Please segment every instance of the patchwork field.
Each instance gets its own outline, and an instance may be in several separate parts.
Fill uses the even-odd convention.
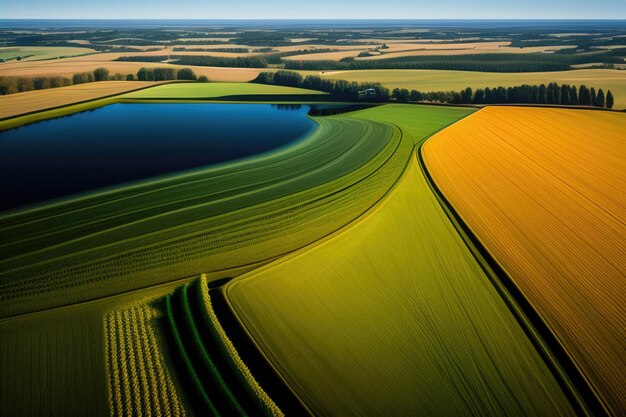
[[[606,90],[610,89],[615,96],[615,108],[626,108],[626,71],[602,69],[583,69],[569,71],[526,73],[501,73],[431,70],[371,70],[349,71],[326,71],[319,74],[324,78],[342,79],[347,81],[368,82],[380,82],[390,89],[399,88],[416,89],[420,91],[445,91],[454,90],[458,91],[469,86],[475,89],[479,88],[503,86],[513,86],[525,84],[537,84],[554,82],[579,85],[584,84]]]
[[[366,20],[210,21],[196,20],[0,20],[0,181],[5,196],[0,202],[0,416],[136,416],[299,417],[478,416],[483,417],[621,416],[626,408],[625,311],[626,275],[626,114],[626,105],[626,27],[622,20],[463,20],[455,21]]]
[[[532,344],[449,221],[430,189],[413,154],[407,162],[404,175],[381,203],[348,228],[302,251],[286,257],[241,277],[226,286],[225,293],[232,307],[260,347],[297,393],[320,416],[366,415],[371,416],[402,415],[446,416],[453,415],[494,415],[574,415],[558,385]],[[384,121],[401,125],[406,140],[413,132],[416,143],[469,110],[442,108],[429,111],[440,120],[425,129],[418,110],[411,106],[385,106],[350,114],[349,118]]]
[[[424,152],[427,168],[442,191],[465,221],[516,283],[562,342],[580,368],[615,415],[626,408],[626,398],[623,386],[626,370],[624,359],[624,312],[623,295],[626,291],[626,225],[626,180],[623,173],[626,162],[625,116],[618,113],[555,109],[501,108],[489,107],[478,112],[434,136],[425,145]]]

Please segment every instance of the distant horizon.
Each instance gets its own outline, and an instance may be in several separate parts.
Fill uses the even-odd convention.
[[[161,18],[157,17],[139,18],[107,17],[103,18],[81,17],[57,18],[25,17],[2,17],[0,21],[21,21],[26,20],[49,21],[160,21],[196,21],[209,22],[232,21],[321,21],[338,22],[345,21],[349,22],[353,21],[372,22],[428,22],[432,21],[441,22],[451,21],[456,22],[470,22],[474,21],[479,22],[499,21],[522,22],[552,22],[556,21],[575,22],[600,21],[607,21],[626,22],[626,17],[622,18],[595,17],[593,18],[551,18],[478,18],[300,18],[296,17],[274,18],[265,17],[255,18]]]
[[[601,20],[626,19],[626,7],[622,0],[597,0],[593,2],[586,0],[529,0],[522,2],[507,0],[475,0],[470,4],[462,0],[445,0],[437,2],[414,0],[388,0],[384,2],[377,0],[320,0],[311,4],[295,4],[289,0],[274,0],[262,3],[252,0],[232,0],[228,2],[208,2],[201,0],[188,0],[182,5],[176,5],[168,0],[137,0],[130,2],[123,0],[110,0],[105,3],[80,0],[31,0],[20,2],[12,2],[3,6],[4,19],[104,19],[108,20],[127,19],[173,19],[182,20],[195,19],[199,16],[205,16],[209,19],[230,20],[293,20],[312,20],[356,19],[375,20],[384,19],[403,20],[409,17],[422,20],[461,20],[468,19],[507,20],[592,19]]]
[[[378,19],[366,18],[347,19],[343,18],[258,18],[254,19],[236,18],[214,18],[208,19],[186,18],[0,18],[0,27],[21,28],[32,28],[36,25],[43,29],[53,26],[97,26],[101,27],[114,26],[179,26],[183,27],[209,25],[219,25],[226,26],[233,25],[244,26],[248,25],[267,26],[293,25],[295,24],[313,26],[317,25],[328,26],[338,25],[351,26],[359,26],[363,25],[374,26],[398,26],[402,25],[428,28],[437,27],[464,26],[470,28],[518,27],[535,26],[550,26],[559,25],[554,30],[565,30],[569,27],[582,29],[589,25],[589,30],[593,30],[598,22],[604,23],[603,29],[607,29],[606,24],[626,27],[626,18],[600,18],[577,19],[569,18],[516,18],[448,19],[437,18],[427,19],[423,18],[419,19],[382,18]]]

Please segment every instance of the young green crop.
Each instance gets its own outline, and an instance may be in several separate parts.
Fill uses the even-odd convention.
[[[175,384],[167,364],[159,336],[160,330],[155,324],[159,313],[156,309],[145,304],[140,304],[121,308],[107,313],[104,318],[104,348],[106,368],[107,394],[110,415],[162,415],[185,416],[186,412],[179,389]]]
[[[336,118],[319,118],[319,128],[306,139],[274,152],[224,165],[161,178],[7,215],[0,217],[0,259],[0,317],[87,300],[201,273],[223,270],[226,276],[229,269],[266,260],[303,246],[341,227],[357,217],[379,199],[397,178],[412,146],[410,141],[403,140],[398,130],[380,123]]]

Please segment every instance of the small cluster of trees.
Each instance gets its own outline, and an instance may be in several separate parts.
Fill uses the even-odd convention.
[[[554,82],[547,85],[524,85],[512,87],[501,87],[480,89],[474,90],[469,87],[460,91],[421,92],[416,90],[400,89],[393,89],[392,96],[395,100],[401,102],[436,102],[454,104],[542,104],[591,106],[611,109],[614,104],[614,97],[610,90],[605,94],[602,89],[588,88],[585,84],[578,87],[567,84],[559,85]]]
[[[60,87],[71,85],[71,81],[67,78],[63,77],[54,76],[52,77],[36,77],[32,78],[28,77],[0,77],[0,95],[5,95],[28,91]]]
[[[173,68],[141,68],[136,77],[132,74],[125,75],[120,73],[111,75],[107,68],[102,67],[90,72],[83,72],[74,74],[71,79],[59,76],[41,77],[0,77],[0,95],[5,95],[28,91],[44,89],[109,80],[144,81],[190,80],[195,80],[201,82],[209,82],[208,78],[205,76],[198,77],[192,69],[188,68],[175,69]]]
[[[296,72],[280,70],[274,73],[270,72],[262,72],[253,82],[264,84],[272,84],[310,89],[327,92],[337,97],[352,99],[357,99],[359,96],[359,92],[369,89],[373,89],[375,93],[370,96],[370,99],[378,101],[385,101],[389,99],[389,90],[378,83],[364,83],[350,82],[343,80],[324,79],[315,75],[309,75],[305,77]]]
[[[137,79],[140,81],[157,81],[180,80],[189,80],[208,81],[203,75],[199,78],[191,68],[183,68],[176,70],[175,68],[167,67],[148,68],[142,67],[137,74]]]

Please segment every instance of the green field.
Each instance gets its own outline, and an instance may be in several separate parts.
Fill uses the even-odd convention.
[[[96,51],[92,49],[83,47],[0,47],[0,59],[9,60],[15,59],[19,56],[28,61],[53,59],[60,58],[64,58],[74,56],[90,54]]]
[[[227,277],[230,269],[264,261],[311,243],[353,220],[375,203],[398,177],[412,145],[401,139],[400,132],[391,126],[373,122],[340,118],[317,118],[318,128],[306,139],[276,151],[238,162],[155,179],[0,216],[0,283],[1,297],[0,318],[79,302],[132,290],[206,272],[220,271]]]
[[[274,95],[278,96],[285,95],[314,95],[327,94],[319,91],[290,87],[274,86],[261,84],[247,83],[179,83],[165,85],[130,93],[123,95],[122,98],[129,99],[154,99],[165,98],[170,99],[174,98],[185,99],[214,98],[225,96],[242,95]]]
[[[603,88],[605,93],[610,89],[615,97],[615,108],[626,108],[626,71],[605,69],[582,69],[578,70],[551,72],[516,73],[499,73],[437,70],[371,70],[349,71],[328,71],[318,74],[324,78],[329,78],[360,82],[379,82],[389,89],[399,88],[414,89],[425,92],[432,91],[459,91],[468,87],[477,88],[518,86],[524,84],[537,84],[555,82],[560,84],[567,83],[576,85],[585,84],[589,87]]]

